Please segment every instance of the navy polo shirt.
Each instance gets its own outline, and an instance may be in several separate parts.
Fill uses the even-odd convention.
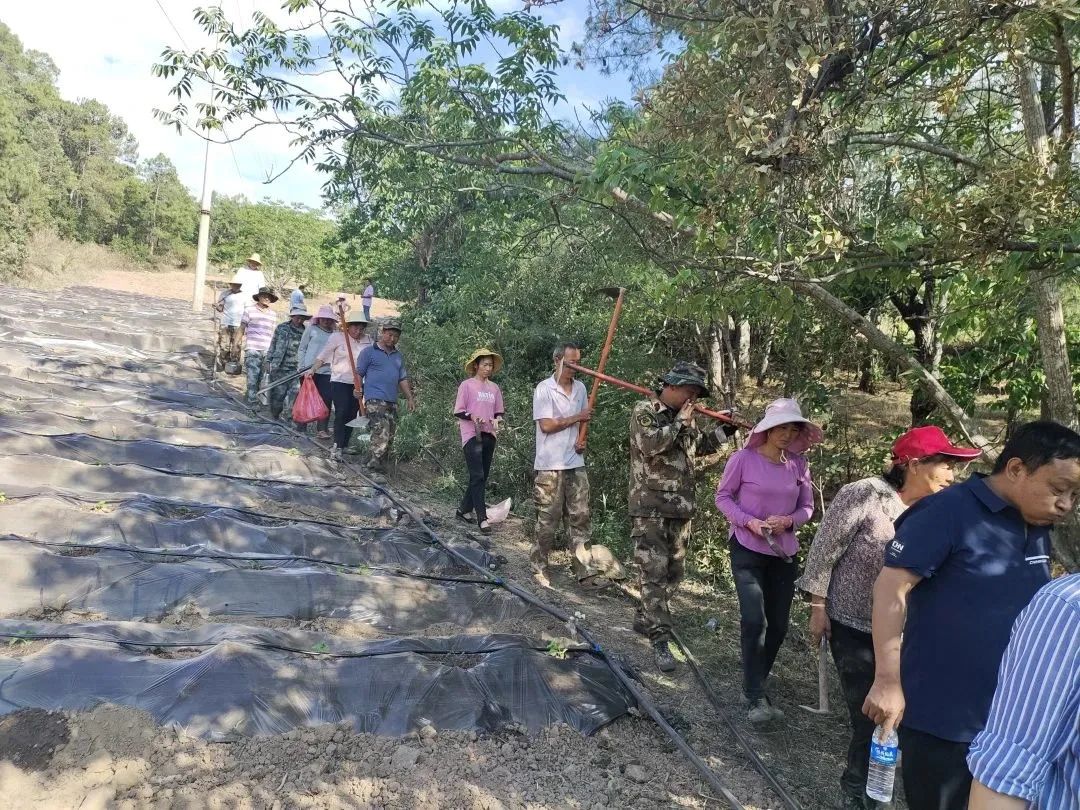
[[[377,343],[363,348],[357,359],[357,371],[363,379],[364,400],[379,400],[392,403],[397,403],[399,382],[408,378],[402,355],[396,348],[390,353]]]
[[[1027,525],[1018,511],[991,490],[982,475],[974,475],[966,481],[921,500],[897,519],[895,538],[886,546],[884,566],[905,569],[924,577],[908,594],[908,610],[901,651],[901,681],[907,704],[901,725],[951,741],[970,742],[986,723],[997,680],[998,669],[1015,619],[1049,578],[1050,528]]]

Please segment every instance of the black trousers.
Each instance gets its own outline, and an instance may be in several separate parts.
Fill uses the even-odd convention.
[[[482,433],[472,438],[463,446],[463,450],[469,478],[462,501],[459,507],[459,511],[466,514],[475,510],[478,523],[487,520],[485,499],[486,487],[496,443],[496,437],[490,433]]]
[[[786,562],[777,557],[748,550],[733,537],[729,541],[731,565],[740,606],[741,622],[741,646],[745,696],[752,702],[765,696],[765,684],[787,632],[798,569],[796,561]]]
[[[353,430],[345,425],[351,421],[357,416],[359,409],[359,400],[354,396],[354,384],[331,381],[331,395],[334,408],[334,442],[337,447],[342,450],[347,447]]]
[[[832,654],[838,673],[852,728],[852,733],[847,756],[847,764],[841,778],[841,788],[843,793],[856,799],[865,808],[889,808],[891,804],[878,802],[865,795],[865,791],[869,762],[869,750],[875,724],[862,713],[862,706],[874,680],[875,662],[872,635],[833,620],[830,642]]]
[[[901,726],[899,730],[899,737],[902,760],[901,774],[908,806],[913,810],[966,810],[972,778],[966,760],[970,743],[945,740],[930,734]]]
[[[316,388],[321,398],[328,409],[332,408],[333,402],[331,378],[329,374],[315,374],[313,377]],[[319,431],[326,431],[330,419],[317,421],[316,428]]]

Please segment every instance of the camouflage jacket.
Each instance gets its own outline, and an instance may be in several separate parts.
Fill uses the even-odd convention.
[[[721,430],[703,430],[694,424],[676,422],[676,413],[655,399],[640,400],[633,409],[630,420],[630,456],[629,515],[635,517],[691,518],[695,508],[695,460],[699,452],[706,454],[713,453],[726,439]]]
[[[276,327],[267,355],[267,362],[271,371],[296,370],[298,363],[298,350],[304,331],[304,327],[296,327],[289,321],[285,321]]]

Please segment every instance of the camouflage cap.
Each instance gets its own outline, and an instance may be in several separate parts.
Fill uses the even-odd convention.
[[[704,369],[696,364],[685,361],[678,361],[670,371],[660,377],[660,383],[667,385],[694,385],[700,388],[703,396],[710,396],[706,373]]]
[[[381,324],[381,329],[392,329],[400,332],[402,331],[401,320],[397,318],[389,318]]]

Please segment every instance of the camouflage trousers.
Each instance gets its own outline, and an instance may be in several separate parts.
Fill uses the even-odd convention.
[[[257,402],[257,392],[261,388],[264,377],[264,365],[266,358],[266,351],[259,351],[247,350],[244,359],[244,366],[247,380],[246,393],[246,401],[249,406],[255,406]]]
[[[635,560],[639,566],[641,599],[634,628],[655,640],[670,636],[672,621],[669,606],[669,602],[684,574],[686,553],[691,531],[691,520],[676,518],[649,518],[633,517],[631,535],[635,545]]]
[[[537,565],[546,565],[554,543],[555,535],[561,520],[565,520],[572,557],[573,574],[580,580],[596,574],[589,543],[591,528],[590,495],[588,476],[584,466],[569,470],[542,470],[535,473],[534,498],[537,514],[534,531],[535,547],[531,555],[532,562]]]
[[[390,453],[396,432],[397,412],[397,404],[379,400],[365,401],[366,413],[370,420],[369,427],[370,442],[369,447],[372,465],[378,467],[384,465]]]
[[[271,416],[276,420],[284,413],[287,419],[291,419],[292,406],[299,391],[301,379],[297,378],[290,382],[275,386],[268,391],[268,399]],[[287,367],[270,372],[270,383],[296,373],[296,367]]]
[[[230,326],[221,326],[218,331],[217,340],[217,355],[218,359],[217,370],[223,370],[227,363],[239,363],[242,350],[242,333],[240,327]]]

